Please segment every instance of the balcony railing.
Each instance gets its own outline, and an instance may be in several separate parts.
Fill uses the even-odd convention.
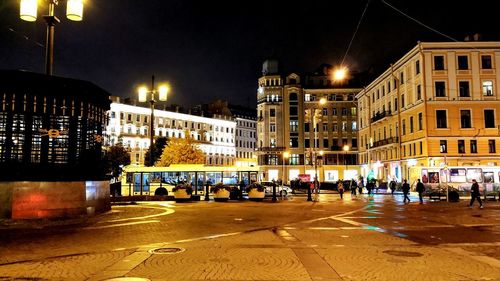
[[[287,148],[283,147],[261,147],[257,148],[257,151],[266,152],[276,152],[283,151]]]
[[[391,111],[382,111],[384,112],[379,112],[375,113],[375,115],[371,118],[371,122],[373,123],[378,121],[386,117],[391,116]]]
[[[381,140],[374,142],[372,147],[377,147],[386,145],[396,143],[398,143],[398,137],[393,137],[389,138]]]

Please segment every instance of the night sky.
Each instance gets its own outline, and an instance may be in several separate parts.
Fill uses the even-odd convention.
[[[273,54],[281,60],[286,71],[312,71],[322,63],[337,65],[342,61],[367,1],[325,1],[321,0],[295,1],[248,0],[234,1],[140,0],[86,0],[83,22],[71,22],[65,18],[65,0],[55,11],[61,22],[56,28],[54,75],[89,80],[115,95],[124,97],[135,96],[137,85],[149,82],[153,73],[159,81],[169,81],[172,88],[169,103],[191,105],[209,102],[218,98],[234,103],[254,107],[258,79],[263,61]],[[450,41],[393,10],[379,0],[371,0],[345,61],[349,68],[358,71],[371,70],[375,76],[416,45],[418,41]],[[387,0],[387,2],[427,25],[460,41],[468,34],[482,33],[484,39],[499,40],[500,34],[496,10],[491,1],[467,1],[467,5],[454,1],[425,1]],[[45,60],[45,24],[41,16],[46,10],[47,4],[40,4],[37,23],[24,22],[18,18],[18,0],[0,0],[0,69],[20,69],[43,73]]]

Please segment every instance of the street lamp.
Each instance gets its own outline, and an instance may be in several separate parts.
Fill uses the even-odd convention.
[[[138,89],[139,102],[146,102],[148,93],[150,94],[150,100],[149,98],[151,112],[150,119],[150,135],[149,158],[149,164],[153,167],[153,153],[154,131],[154,105],[156,101],[155,98],[155,94],[158,93],[159,101],[167,101],[167,95],[169,91],[169,87],[167,85],[163,85],[159,86],[158,90],[155,89],[154,80],[155,78],[153,74],[152,78],[152,82],[151,89],[146,88],[148,87],[143,86]]]
[[[285,170],[285,164],[286,158],[287,160],[290,156],[290,153],[287,151],[285,151],[284,153],[283,151],[282,167],[282,178],[283,178],[282,183],[283,185],[286,181],[285,174],[286,171]]]
[[[344,145],[343,148],[343,149],[345,152],[344,162],[345,164],[344,176],[344,180],[346,179],[345,176],[348,166],[347,163],[347,154],[349,150],[350,149],[348,145]]]
[[[318,147],[317,146],[319,141],[318,138],[318,129],[317,122],[318,124],[316,112],[317,107],[313,107],[313,118],[314,138],[314,147],[313,154],[314,158],[313,161],[315,171],[314,182],[314,188],[317,199],[319,184],[319,183],[317,171],[317,163],[318,159],[317,152]],[[319,101],[319,105],[325,105],[327,101],[326,102],[326,98],[321,98]],[[319,153],[322,155],[322,152]]]
[[[49,3],[48,10],[48,15],[44,15],[43,17],[47,25],[46,48],[46,75],[52,75],[53,71],[53,57],[54,41],[55,25],[61,21],[55,16],[55,6],[59,5],[59,0],[45,0]],[[37,0],[20,0],[20,18],[25,21],[34,22],[37,18],[37,11],[38,5]],[[67,10],[66,15],[69,20],[74,21],[81,21],[83,17],[83,0],[67,0]]]

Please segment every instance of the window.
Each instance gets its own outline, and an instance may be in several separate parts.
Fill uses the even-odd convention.
[[[470,110],[460,110],[460,116],[461,124],[461,128],[471,128],[471,114]]]
[[[493,96],[493,82],[488,80],[482,82],[483,94],[485,96]]]
[[[405,106],[405,97],[403,93],[401,96],[401,108],[404,108]]]
[[[420,72],[420,63],[418,59],[415,64],[416,75],[417,74],[421,73]]]
[[[276,139],[271,139],[270,142],[270,146],[274,148],[275,146],[276,148]]]
[[[436,116],[437,128],[447,128],[447,114],[446,110],[436,110]]]
[[[311,101],[311,94],[305,94],[304,96],[304,100],[307,101]]]
[[[418,115],[418,130],[422,130],[423,128],[423,115],[424,114],[420,113]]]
[[[391,92],[391,84],[390,79],[387,83],[388,93]]]
[[[333,123],[332,126],[332,132],[337,132],[338,130],[338,124],[337,123]]]
[[[469,82],[467,81],[459,81],[459,96],[462,97],[470,97],[470,93]]]
[[[299,154],[291,154],[289,160],[289,165],[299,165],[300,161],[300,159]]]
[[[405,135],[406,133],[406,122],[405,121],[407,120],[402,120],[402,135]]]
[[[358,144],[357,139],[353,139],[352,138],[351,143],[352,148],[357,148]]]
[[[445,87],[445,82],[443,81],[436,81],[435,84],[435,96],[438,97],[444,97],[446,96]]]
[[[444,70],[444,56],[434,56],[434,70]]]
[[[332,108],[332,116],[336,116],[337,114],[337,109],[336,108]]]
[[[417,85],[417,100],[421,100],[422,99],[421,90],[421,85]]]
[[[357,108],[355,107],[351,107],[351,116],[356,116],[357,114]]]
[[[328,139],[323,139],[323,148],[329,148],[329,143]]]
[[[295,148],[299,147],[298,146],[298,138],[296,137],[291,137],[290,140],[290,147]]]
[[[342,110],[342,116],[347,116],[348,114],[347,108],[343,107]]]
[[[306,148],[310,148],[310,139],[304,139],[304,147]]]
[[[481,58],[481,68],[484,69],[491,69],[492,67],[492,59],[490,55],[482,55]]]
[[[457,61],[458,59],[458,69],[461,70],[467,70],[468,68],[468,57],[466,56],[458,56]]]
[[[327,116],[328,114],[328,109],[327,108],[323,108],[322,110],[322,114],[323,116]]]
[[[275,117],[276,116],[276,112],[275,109],[270,109],[270,117]]]
[[[473,153],[477,153],[477,140],[470,140],[470,152]]]
[[[328,130],[328,123],[323,123],[323,132],[327,132]]]
[[[272,132],[276,132],[276,124],[274,123],[270,123],[270,126],[269,131]]]
[[[353,121],[355,122],[352,122],[352,130],[354,133],[357,129],[357,122]]]
[[[309,132],[310,130],[310,123],[304,123],[304,130],[305,132]]]
[[[485,128],[495,128],[495,123],[494,110],[490,109],[486,109],[485,111],[484,109],[484,122]]]
[[[413,117],[412,115],[409,120],[410,129],[410,133],[413,133],[414,132]]]
[[[290,123],[290,132],[297,132],[298,130],[298,124],[299,126],[298,120],[291,120]]]
[[[400,84],[404,84],[404,73],[403,70],[400,74]]]
[[[465,152],[465,141],[463,140],[458,140],[458,153],[460,154],[464,154]]]
[[[291,106],[290,109],[290,115],[293,116],[297,116],[298,114],[298,107],[296,106]]]
[[[492,139],[488,141],[489,153],[496,153],[496,143],[494,139]]]
[[[396,97],[394,100],[394,110],[397,111],[398,109],[398,100]]]
[[[297,95],[297,93],[290,93],[289,100],[292,101],[296,101],[298,100]]]
[[[440,153],[447,153],[447,141],[445,140],[440,140]]]

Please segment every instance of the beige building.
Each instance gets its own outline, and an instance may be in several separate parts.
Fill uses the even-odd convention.
[[[257,151],[261,180],[282,180],[286,182],[308,174],[311,182],[317,174],[319,181],[335,181],[341,178],[346,179],[357,178],[359,167],[357,161],[358,142],[357,135],[357,104],[355,96],[361,89],[357,88],[349,88],[342,85],[333,83],[332,72],[332,67],[328,65],[322,65],[316,72],[306,75],[291,73],[285,76],[280,73],[279,65],[276,60],[266,60],[263,65],[263,76],[258,79],[257,108]]]
[[[357,95],[359,110],[359,137],[360,141],[359,158],[363,176],[372,173],[375,178],[385,180],[410,178],[411,167],[484,166],[493,166],[500,165],[500,157],[497,151],[497,146],[500,141],[499,130],[500,95],[498,93],[498,83],[500,79],[500,42],[471,42],[427,43],[421,42],[396,62]]]

